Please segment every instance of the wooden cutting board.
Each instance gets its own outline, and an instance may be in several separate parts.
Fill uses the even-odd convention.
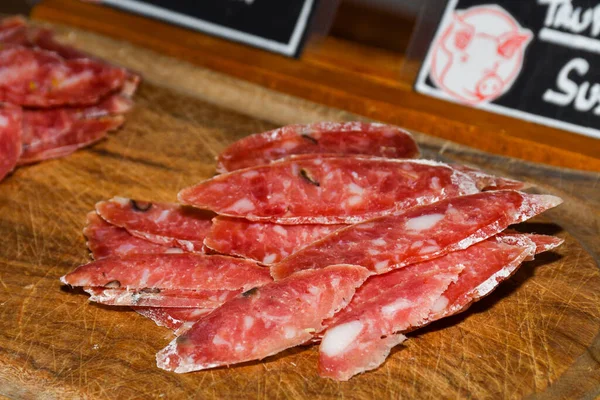
[[[97,145],[62,159],[19,169],[0,185],[0,394],[12,398],[299,398],[308,397],[373,398],[562,398],[569,397],[592,398],[600,394],[600,276],[599,271],[600,175],[555,169],[487,154],[417,133],[426,157],[447,161],[460,161],[537,184],[536,191],[561,195],[566,204],[523,226],[523,230],[555,234],[565,239],[565,245],[524,265],[514,277],[468,311],[411,334],[406,344],[395,349],[382,367],[342,383],[319,378],[316,371],[317,347],[299,347],[259,362],[182,375],[166,372],[155,367],[155,354],[173,338],[170,331],[131,311],[88,303],[86,294],[62,286],[57,278],[90,259],[81,232],[87,213],[97,201],[117,195],[157,201],[174,201],[178,190],[213,175],[215,155],[229,143],[246,135],[290,123],[360,119],[351,114],[284,95],[139,48],[73,29],[60,28],[62,39],[143,73],[147,79],[136,96],[136,106],[124,128]]]

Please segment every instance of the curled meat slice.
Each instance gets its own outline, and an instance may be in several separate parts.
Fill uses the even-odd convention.
[[[200,308],[212,310],[220,306],[227,301],[244,292],[240,289],[236,290],[194,290],[162,289],[149,287],[141,289],[86,287],[83,289],[92,296],[88,300],[106,305],[119,306],[137,306],[167,308]]]
[[[520,190],[531,186],[527,183],[503,177],[492,175],[478,169],[464,165],[456,164],[452,164],[452,167],[461,171],[472,177],[476,182],[478,188],[483,191],[486,190]]]
[[[80,59],[66,60],[55,53],[41,49],[10,45],[5,45],[0,51],[0,101],[5,101],[15,104],[34,107],[49,107],[67,105],[88,105],[95,104],[104,97],[122,87],[125,81],[126,73],[124,69],[115,67],[90,59]]]
[[[298,154],[317,153],[340,154],[360,154],[371,155],[388,158],[415,158],[419,156],[418,147],[410,133],[397,127],[375,123],[351,122],[342,123],[328,122],[323,122],[307,125],[290,125],[272,131],[251,135],[235,142],[223,151],[218,157],[217,172],[225,172],[264,164],[291,155]]]
[[[153,254],[133,255],[121,258],[109,257],[83,265],[61,278],[62,282],[72,286],[137,289],[217,290],[246,290],[272,282],[268,269],[258,266],[255,262],[226,256],[185,253],[186,254]]]
[[[90,250],[94,259],[99,259],[112,256],[121,257],[137,254],[144,254],[183,253],[182,249],[155,243],[130,235],[125,229],[109,224],[97,215],[95,210],[87,214],[87,224],[83,231],[87,239],[87,246]]]
[[[100,62],[104,62],[91,55],[66,44],[58,42],[55,38],[53,33],[50,29],[29,26],[24,18],[18,17],[9,17],[0,21],[0,43],[7,44],[18,45],[33,48],[37,48],[57,53],[60,56],[67,60],[80,59],[90,59]],[[139,76],[131,71],[127,71],[125,80],[120,91],[125,96],[131,97],[134,93],[141,80]]]
[[[562,240],[551,236],[519,234],[501,234],[480,244],[479,248],[486,250],[474,262],[465,263],[465,268],[459,277],[458,281],[449,286],[440,301],[445,306],[432,311],[429,319],[433,321],[463,311],[476,301],[492,292],[498,284],[507,279],[514,274],[523,261],[531,260],[535,254],[550,250],[561,244]],[[482,245],[487,246],[487,250]]]
[[[425,160],[393,160],[381,158],[353,156],[349,157],[327,157],[312,159],[287,160],[220,175],[179,192],[178,198],[182,203],[214,211],[219,214],[234,217],[242,217],[250,220],[286,224],[320,223],[325,224],[354,223],[406,209],[418,205],[431,203],[444,199],[478,192],[475,182],[467,175],[444,164]]]
[[[384,216],[339,230],[314,243],[307,246],[271,267],[272,276],[277,280],[304,269],[319,268],[339,262],[363,266],[379,274],[408,265],[441,256],[450,252],[463,249],[498,233],[510,225],[521,222],[560,204],[562,199],[549,195],[535,195],[512,191],[490,191],[445,200],[432,204],[413,208],[398,214]]]
[[[198,308],[170,308],[148,307],[133,307],[134,310],[140,314],[154,321],[157,325],[166,327],[174,331],[175,335],[179,335],[186,331],[199,319],[212,311],[212,309]]]
[[[113,131],[121,127],[126,119],[121,115],[108,116],[97,118],[76,120],[66,125],[62,125],[66,121],[55,121],[56,125],[52,126],[47,129],[43,126],[30,124],[31,112],[26,112],[27,139],[23,143],[23,152],[17,164],[21,165],[33,163],[49,159],[59,158],[70,154],[81,148],[86,147],[105,138],[108,132]]]
[[[7,104],[0,103],[0,181],[14,169],[21,154],[22,150],[22,111],[20,107]]]
[[[535,244],[525,236],[520,236],[518,242],[510,243],[496,237],[478,243],[464,250],[453,252],[433,260],[416,264],[382,275],[371,277],[358,291],[349,305],[327,322],[328,328],[323,337],[319,353],[319,371],[321,375],[338,380],[346,380],[354,375],[377,367],[384,361],[392,347],[402,339],[401,333],[418,328],[436,319],[446,316],[457,298],[464,295],[465,283],[473,280],[473,276],[487,276],[486,280],[494,282],[487,289],[487,294],[535,252]]]
[[[375,297],[367,298],[363,297],[349,310],[344,309],[334,317],[335,322],[329,323],[319,349],[319,375],[339,380],[346,380],[358,373],[378,367],[387,357],[391,349],[405,339],[400,333],[410,328],[422,325],[426,320],[431,310],[450,283],[455,282],[463,267],[459,264],[447,263],[438,259],[391,272],[393,285],[385,281]],[[371,284],[370,290],[374,284],[383,281],[379,279]]]
[[[178,247],[191,252],[202,252],[204,239],[210,230],[213,214],[176,204],[140,201],[120,197],[116,197],[110,200],[96,203],[96,211],[103,219],[112,224],[126,229],[132,235],[155,243],[167,245],[173,247]]]
[[[204,241],[205,246],[219,253],[253,259],[265,265],[274,264],[303,247],[347,225],[306,224],[300,225],[283,225],[271,223],[253,222],[244,219],[223,217],[213,219],[211,230]]]
[[[314,332],[322,330],[322,321],[332,316],[349,302],[355,291],[370,274],[367,270],[358,266],[336,265],[319,270],[305,271],[287,279],[269,284],[243,294],[227,303],[199,320],[186,332],[173,341],[157,354],[157,365],[161,368],[181,373],[265,358],[291,347],[299,345],[312,338]]]

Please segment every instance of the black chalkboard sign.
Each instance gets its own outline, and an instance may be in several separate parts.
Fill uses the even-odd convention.
[[[538,0],[534,1],[512,0],[490,2],[483,0],[450,0],[445,11],[415,84],[415,89],[421,93],[542,124],[600,138],[600,2],[585,0]]]
[[[183,26],[210,34],[289,56],[297,56],[302,47],[310,20],[318,0],[101,0],[104,4]]]

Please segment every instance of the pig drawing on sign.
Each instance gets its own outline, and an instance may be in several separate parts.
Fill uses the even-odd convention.
[[[430,75],[435,84],[447,94],[457,100],[473,105],[492,101],[508,91],[516,79],[522,67],[524,51],[534,35],[529,30],[522,28],[510,14],[497,5],[475,6],[465,10],[454,12],[447,27],[434,45],[431,62]]]

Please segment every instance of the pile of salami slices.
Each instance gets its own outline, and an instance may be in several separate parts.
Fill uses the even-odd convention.
[[[68,155],[78,149],[98,141],[106,136],[107,132],[117,129],[124,123],[124,114],[130,110],[133,104],[131,99],[140,81],[139,76],[124,69],[94,58],[75,49],[57,42],[50,30],[29,26],[20,16],[0,20],[0,181],[17,166]]]
[[[391,348],[406,340],[405,333],[466,309],[471,303],[490,293],[524,262],[563,243],[559,238],[511,231],[506,229],[562,203],[556,196],[520,193],[523,183],[490,175],[467,167],[417,159],[418,149],[410,134],[393,126],[362,123],[324,123],[309,125],[295,125],[247,137],[231,145],[217,158],[219,175],[179,192],[179,204],[154,203],[117,197],[97,204],[84,231],[95,261],[81,266],[60,279],[63,283],[84,288],[97,303],[132,307],[138,312],[175,331],[177,338],[157,354],[158,367],[181,373],[265,358],[294,346],[319,341],[319,374],[340,381],[383,364]]]

